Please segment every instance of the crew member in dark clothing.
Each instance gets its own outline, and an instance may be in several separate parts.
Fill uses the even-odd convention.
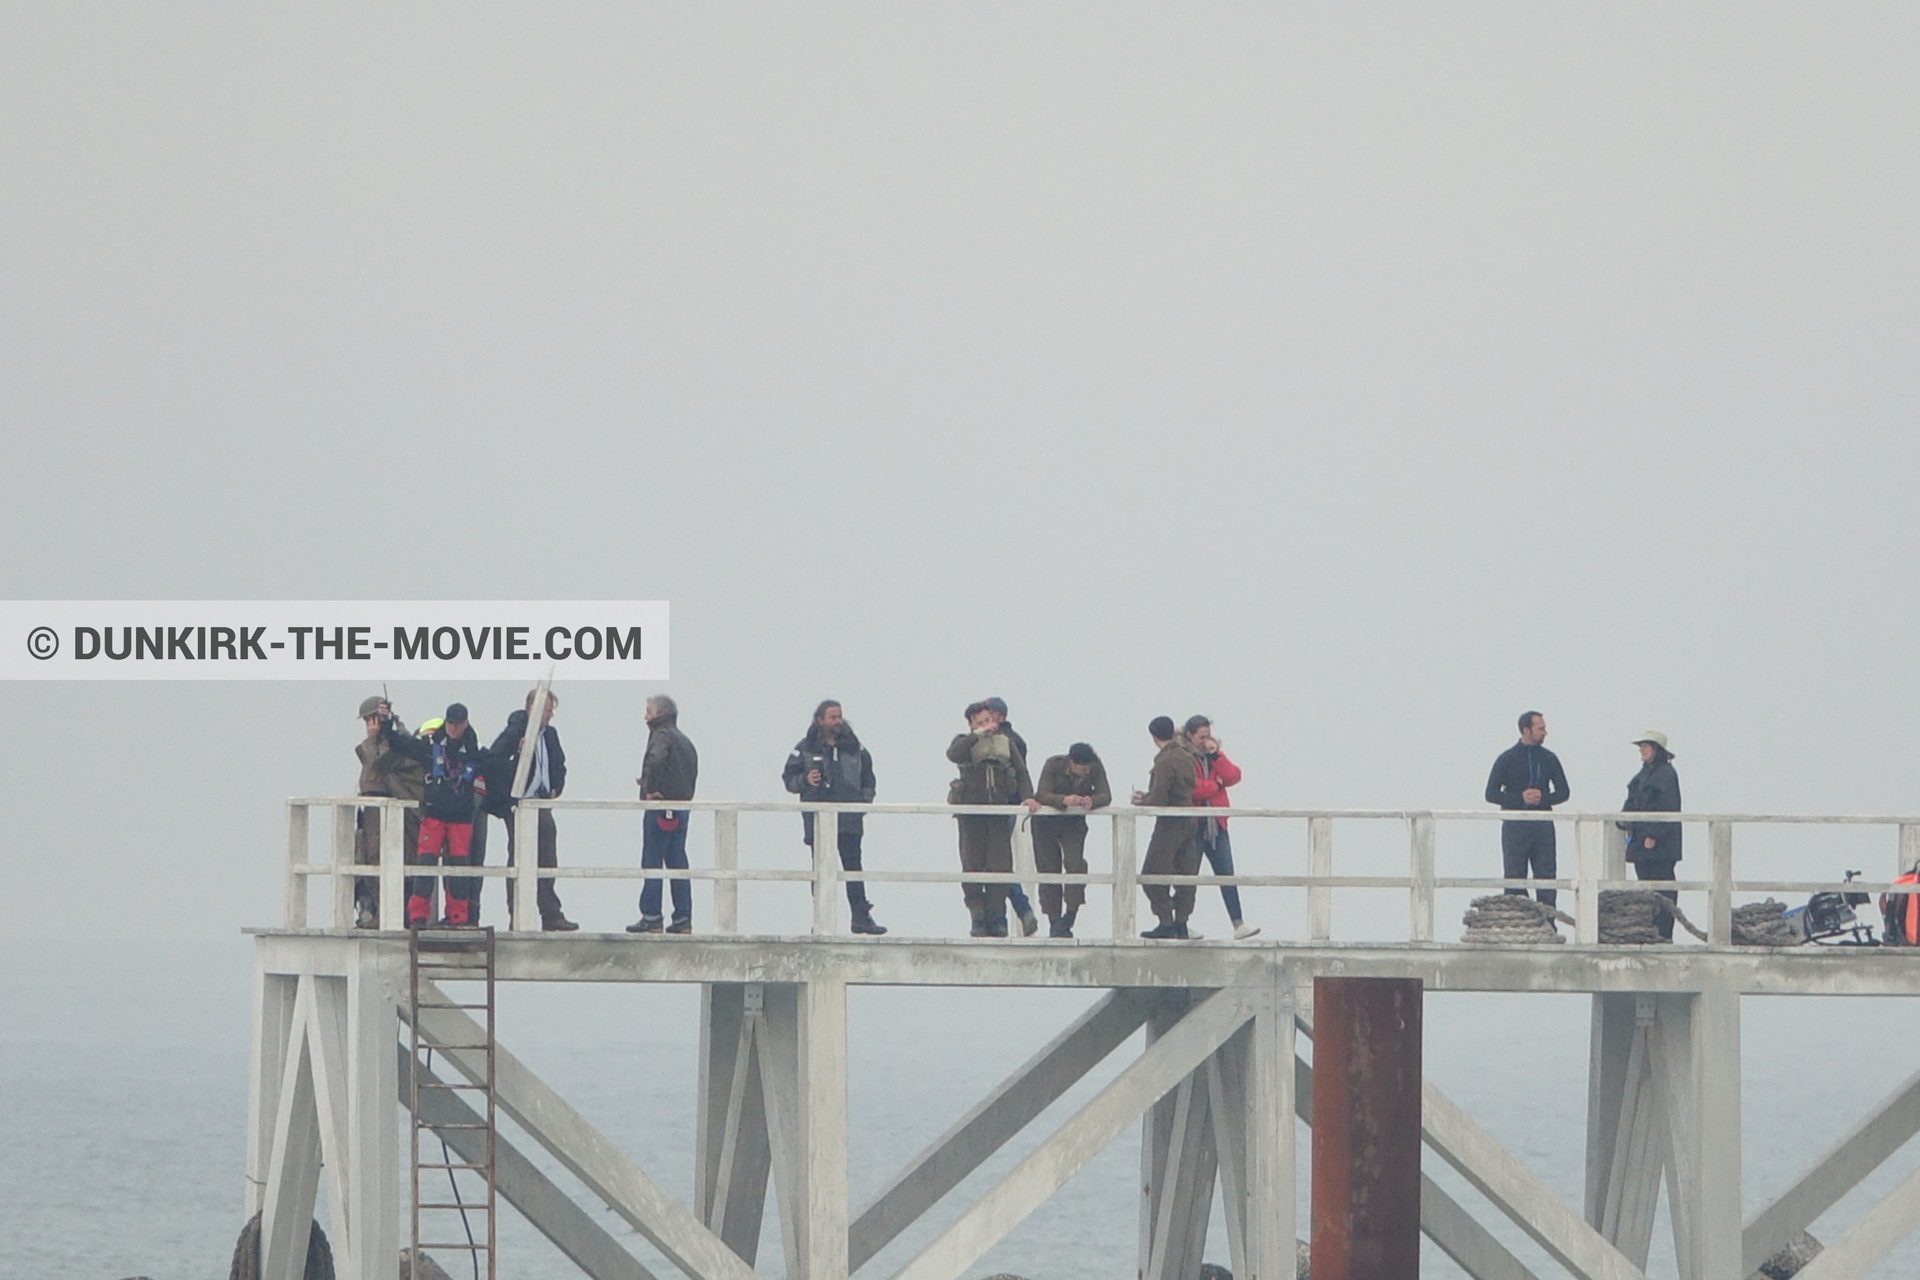
[[[1195,761],[1189,746],[1180,738],[1170,717],[1160,716],[1151,721],[1148,729],[1157,749],[1147,791],[1134,793],[1133,803],[1150,807],[1190,807],[1196,775]],[[1161,816],[1156,821],[1140,871],[1142,875],[1196,876],[1200,860],[1196,819]],[[1159,924],[1141,936],[1156,939],[1184,939],[1190,936],[1187,923],[1195,900],[1195,888],[1190,884],[1176,886],[1152,884],[1143,887]]]
[[[950,805],[1000,805],[1025,804],[1030,813],[1038,807],[1023,753],[986,702],[969,705],[964,713],[970,730],[953,738],[946,756],[960,771],[949,792]],[[956,815],[962,871],[1004,873],[1012,871],[1011,822],[998,814]],[[970,937],[1007,937],[1006,883],[962,882],[963,894],[971,920]]]
[[[1036,869],[1042,873],[1087,875],[1088,867],[1084,851],[1088,830],[1086,812],[1111,805],[1112,795],[1103,763],[1088,743],[1073,743],[1066,754],[1047,758],[1035,786],[1035,799],[1045,808],[1061,811],[1061,816],[1039,813],[1030,820]],[[1078,911],[1085,901],[1085,885],[1043,883],[1037,888],[1041,906],[1050,921],[1049,937],[1071,938]]]
[[[487,753],[470,725],[466,705],[454,702],[447,708],[443,722],[424,737],[408,737],[387,726],[388,742],[425,766],[419,838],[414,861],[420,865],[473,866],[471,840],[477,789],[483,787]],[[451,876],[445,880],[445,924],[459,926],[477,923],[479,877]],[[407,926],[418,927],[430,924],[435,877],[408,878]]]
[[[699,758],[692,742],[677,728],[677,704],[664,693],[648,699],[646,709],[649,739],[640,777],[636,780],[644,799],[691,800],[695,793]],[[687,869],[686,841],[690,810],[658,809],[643,813],[642,869]],[[663,928],[660,878],[647,878],[640,896],[641,919],[626,929],[634,933],[660,933]],[[679,934],[692,933],[690,881],[676,878],[671,883],[673,918],[664,931]]]
[[[1038,919],[1033,910],[1031,900],[1022,885],[1016,882],[1005,885],[1007,905],[1021,923],[1023,934],[1029,937],[1038,930]],[[997,727],[1010,737],[1022,760],[1028,760],[1028,748],[1023,736],[1010,724],[1008,704],[996,695],[984,700],[984,705],[994,714]],[[1010,829],[1018,821],[1014,818],[1008,818]]]
[[[809,730],[796,746],[783,767],[783,785],[803,801],[871,803],[876,793],[876,782],[870,752],[863,747],[844,715],[841,703],[829,699],[817,707]],[[843,870],[861,872],[864,814],[841,812],[837,819],[837,846]],[[874,920],[862,880],[848,879],[845,886],[851,914],[851,929],[854,934],[879,935],[888,931]],[[814,844],[814,813],[803,813],[803,838],[808,847]]]
[[[1679,812],[1682,808],[1681,791],[1664,732],[1650,731],[1636,741],[1643,766],[1629,782],[1623,812]],[[1626,826],[1625,859],[1633,864],[1636,878],[1643,881],[1674,881],[1676,864],[1682,858],[1682,825],[1678,822],[1637,822]],[[1672,940],[1674,918],[1666,912],[1658,912],[1658,928],[1663,941]],[[1677,893],[1663,890],[1660,896],[1677,905]]]
[[[1530,710],[1519,717],[1519,741],[1496,759],[1488,780],[1485,799],[1505,810],[1549,811],[1569,798],[1570,793],[1562,767],[1556,755],[1542,745],[1548,733],[1542,713]],[[1503,822],[1502,839],[1505,879],[1553,879],[1558,877],[1554,823],[1550,821]],[[1538,901],[1549,906],[1557,904],[1557,892],[1551,888],[1537,890]],[[1525,889],[1510,887],[1504,892],[1524,896]]]
[[[486,810],[504,820],[508,837],[508,865],[515,865],[517,854],[516,810],[518,798],[511,794],[536,689],[528,692],[525,710],[513,712],[490,748],[491,763]],[[533,798],[559,797],[565,787],[567,768],[566,757],[557,731],[550,722],[558,707],[558,697],[549,691],[525,786],[525,796]],[[541,877],[537,883],[537,902],[543,931],[571,932],[579,926],[565,917],[553,878]],[[536,867],[557,868],[557,826],[552,809],[537,810]],[[513,903],[509,898],[509,916],[511,921]]]

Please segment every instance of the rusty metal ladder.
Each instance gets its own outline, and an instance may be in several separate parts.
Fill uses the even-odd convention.
[[[422,1251],[468,1254],[474,1280],[482,1280],[481,1257],[485,1259],[484,1280],[497,1280],[496,1199],[496,1115],[495,942],[493,928],[414,929],[409,931],[412,1069],[411,1073],[411,1259],[421,1258]],[[457,1069],[442,1081],[432,1070],[432,1046],[422,1035],[420,1010],[453,1009],[470,1012],[483,1024],[484,1036],[478,1042],[440,1045],[442,1052],[459,1052],[470,1066],[478,1055],[480,1073]],[[434,1090],[467,1104],[462,1119],[450,1120],[430,1101],[424,1114],[421,1096]],[[430,1234],[454,1235],[450,1227],[457,1212],[466,1240],[423,1239],[422,1214],[429,1214]],[[447,1191],[423,1191],[421,1174],[445,1172]],[[437,1141],[439,1160],[423,1159],[422,1136]],[[484,1217],[484,1240],[475,1236],[473,1216]],[[480,984],[485,999],[462,998]],[[455,1133],[454,1145],[464,1149],[458,1156],[449,1146],[448,1131]]]

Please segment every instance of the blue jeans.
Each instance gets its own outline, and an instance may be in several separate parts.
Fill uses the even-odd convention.
[[[1200,847],[1209,864],[1213,875],[1228,876],[1235,874],[1228,830],[1224,826],[1214,831],[1214,820],[1208,819],[1202,822]],[[1223,884],[1220,889],[1231,922],[1237,927],[1243,922],[1241,903],[1237,886]]]
[[[642,869],[688,869],[686,842],[690,813],[686,811],[659,810],[648,812],[643,822]],[[649,878],[644,881],[638,907],[643,919],[656,920],[661,919],[661,879]],[[674,922],[689,921],[691,914],[691,886],[688,880],[676,879],[670,882]],[[673,830],[662,830],[661,819],[673,823]]]

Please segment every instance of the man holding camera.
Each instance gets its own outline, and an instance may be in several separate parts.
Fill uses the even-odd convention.
[[[477,865],[472,841],[477,791],[484,789],[484,771],[487,755],[471,725],[465,704],[449,704],[443,720],[424,738],[404,736],[391,722],[384,727],[384,739],[397,750],[419,762],[424,770],[419,836],[412,861],[425,866],[440,865],[465,868]],[[445,879],[444,923],[453,926],[477,924],[480,878],[469,876],[450,876]],[[408,878],[407,925],[411,928],[430,926],[435,877],[419,876]]]
[[[783,770],[783,785],[805,802],[871,803],[877,791],[871,756],[845,719],[841,703],[827,699],[816,708],[810,728],[790,754]],[[842,812],[837,815],[837,847],[843,870],[861,872],[864,814]],[[862,881],[850,878],[845,882],[853,934],[883,935],[888,931],[874,920]],[[814,845],[816,814],[802,813],[804,842],[810,847]]]
[[[425,774],[421,763],[393,746],[386,738],[385,729],[393,724],[404,737],[405,729],[394,720],[391,706],[384,697],[367,697],[358,709],[366,734],[355,749],[360,765],[358,794],[419,802],[423,793]],[[380,860],[382,810],[373,806],[356,811],[355,862],[360,865],[377,866]],[[359,877],[355,883],[355,924],[359,929],[379,928],[379,882],[377,877]],[[405,851],[412,851],[418,843],[420,812],[417,807],[404,810]]]

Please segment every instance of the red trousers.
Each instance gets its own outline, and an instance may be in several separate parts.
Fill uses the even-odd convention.
[[[422,816],[419,838],[413,861],[418,865],[466,866],[470,863],[472,824]],[[467,924],[478,914],[474,910],[478,877],[446,877],[445,917],[450,924]],[[410,924],[430,921],[436,877],[409,877],[407,913]]]

